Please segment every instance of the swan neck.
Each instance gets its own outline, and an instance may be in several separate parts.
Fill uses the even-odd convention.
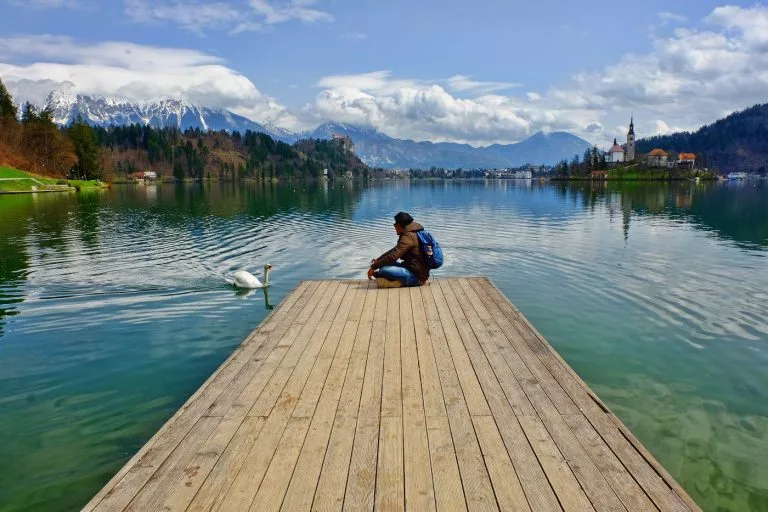
[[[266,287],[269,283],[269,275],[270,269],[266,268],[264,274],[264,284]]]

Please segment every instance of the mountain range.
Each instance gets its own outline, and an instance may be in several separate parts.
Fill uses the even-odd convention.
[[[262,124],[227,110],[197,105],[176,99],[164,99],[148,102],[132,102],[125,99],[76,95],[61,91],[54,91],[48,96],[45,107],[52,109],[55,123],[65,126],[78,116],[93,125],[102,126],[138,124],[156,127],[176,126],[182,130],[198,128],[202,130],[240,132],[248,130],[265,133],[277,140],[289,143],[308,138],[329,139],[338,134],[349,136],[355,145],[355,152],[367,165],[384,168],[420,168],[441,167],[449,169],[462,168],[494,168],[517,167],[527,164],[548,165],[583,154],[585,149],[591,147],[590,143],[567,132],[539,133],[521,142],[506,145],[498,144],[486,147],[476,147],[466,144],[445,142],[437,143],[398,139],[366,127],[331,122],[327,122],[308,132],[292,132],[269,123]]]

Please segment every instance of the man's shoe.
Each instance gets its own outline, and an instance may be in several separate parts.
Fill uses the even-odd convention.
[[[398,288],[403,287],[402,281],[391,280],[383,278],[376,278],[377,288]]]

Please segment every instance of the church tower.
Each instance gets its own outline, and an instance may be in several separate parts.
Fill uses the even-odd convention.
[[[634,128],[633,117],[632,115],[627,136],[626,153],[626,161],[630,162],[635,160],[635,135]]]

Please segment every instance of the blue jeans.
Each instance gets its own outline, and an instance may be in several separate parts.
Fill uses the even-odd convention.
[[[382,267],[375,272],[375,277],[383,278],[395,281],[400,281],[407,287],[417,286],[421,285],[416,275],[410,270],[404,267],[400,264],[391,265]]]

